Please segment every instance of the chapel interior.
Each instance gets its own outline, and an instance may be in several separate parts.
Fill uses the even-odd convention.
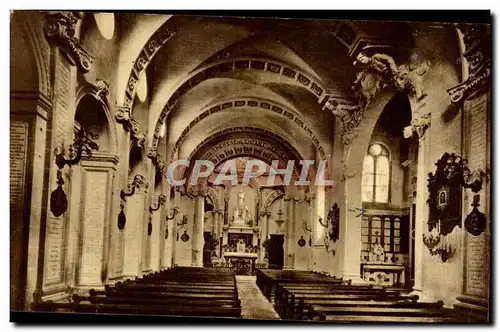
[[[178,14],[115,12],[12,11],[10,21],[10,310],[33,311],[178,315],[266,319],[250,313],[260,300],[275,319],[329,320],[333,321],[490,322],[491,176],[491,24],[268,18]],[[213,171],[190,182],[197,160],[209,160],[214,166]],[[169,166],[187,160],[187,165],[171,168],[173,178],[188,181],[178,185],[167,181]],[[245,182],[245,171],[249,162],[263,172]],[[217,181],[229,165],[235,165],[236,177]],[[261,298],[249,298],[244,287],[257,287]],[[297,183],[303,171],[308,183]]]

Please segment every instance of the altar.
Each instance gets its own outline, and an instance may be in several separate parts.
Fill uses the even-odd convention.
[[[255,262],[258,257],[258,255],[254,253],[238,252],[224,252],[224,259],[230,263],[233,268],[236,275],[255,275]]]

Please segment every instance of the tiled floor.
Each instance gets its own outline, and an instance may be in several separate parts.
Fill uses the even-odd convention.
[[[242,312],[243,318],[254,319],[281,319],[275,311],[272,304],[267,300],[256,285],[256,276],[236,276],[236,281],[238,290],[238,294],[241,302]]]

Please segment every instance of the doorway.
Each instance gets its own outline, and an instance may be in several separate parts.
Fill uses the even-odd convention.
[[[270,237],[268,251],[269,249],[269,268],[274,269],[282,269],[284,261],[284,251],[283,247],[284,243],[284,235],[271,234]]]
[[[212,234],[209,232],[204,232],[204,236],[203,257],[203,265],[204,267],[208,267],[212,266],[211,261],[213,242]]]

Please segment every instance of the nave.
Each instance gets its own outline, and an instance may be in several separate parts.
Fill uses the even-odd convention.
[[[453,23],[449,22],[354,20],[343,17],[327,20],[131,12],[13,11],[10,18],[10,309],[14,312],[35,312],[61,306],[58,310],[127,313],[152,313],[169,316],[288,319],[365,321],[373,318],[430,321],[450,320],[490,322],[491,296],[491,188],[492,164],[491,15],[485,11],[484,19]]]

